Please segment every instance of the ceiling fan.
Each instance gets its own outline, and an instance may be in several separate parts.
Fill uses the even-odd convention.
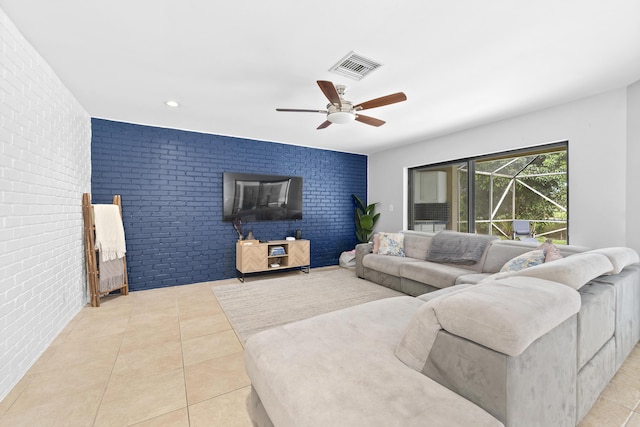
[[[342,124],[350,122],[354,120],[376,127],[383,125],[384,121],[371,117],[359,114],[358,112],[364,110],[387,105],[407,100],[406,94],[400,92],[374,99],[355,105],[351,102],[342,98],[347,90],[346,86],[340,85],[335,85],[329,81],[318,80],[317,82],[320,88],[329,101],[325,110],[276,108],[276,111],[285,112],[316,112],[326,114],[326,120],[316,129],[323,129],[329,126],[333,123]]]

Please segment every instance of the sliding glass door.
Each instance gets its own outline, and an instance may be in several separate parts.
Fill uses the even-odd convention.
[[[568,209],[567,142],[532,149],[516,151],[434,165],[427,165],[411,169],[409,175],[409,229],[428,231],[452,230],[499,236],[504,239],[542,239],[549,238],[566,243],[568,224]]]

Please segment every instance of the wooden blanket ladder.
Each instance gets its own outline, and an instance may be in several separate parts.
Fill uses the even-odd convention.
[[[85,254],[91,307],[100,307],[100,297],[116,290],[120,290],[122,295],[128,295],[128,280],[126,262],[126,257],[123,258],[124,270],[124,283],[105,291],[100,291],[99,280],[100,276],[98,258],[98,251],[95,247],[95,228],[93,210],[90,193],[84,193],[82,199],[82,208],[84,223],[84,234]],[[119,207],[121,219],[122,217],[121,195],[114,195],[112,203]]]

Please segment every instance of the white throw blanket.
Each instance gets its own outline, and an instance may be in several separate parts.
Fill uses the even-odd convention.
[[[126,248],[124,230],[120,214],[119,205],[93,205],[95,229],[95,245],[100,253],[100,261],[108,261],[116,259],[123,258],[126,252]]]

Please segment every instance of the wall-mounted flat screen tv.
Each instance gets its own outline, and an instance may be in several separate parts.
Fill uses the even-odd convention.
[[[223,177],[223,221],[232,221],[238,217],[243,221],[295,220],[302,219],[302,189],[303,177],[238,173],[224,172]]]

